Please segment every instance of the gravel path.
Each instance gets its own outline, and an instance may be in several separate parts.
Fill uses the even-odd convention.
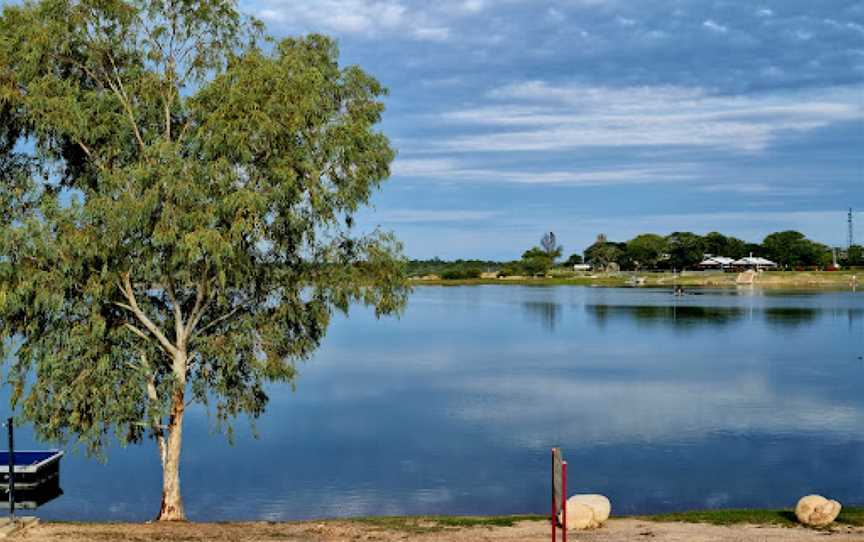
[[[437,528],[433,525],[417,524],[413,532],[383,528],[354,522],[329,521],[296,523],[156,524],[89,524],[43,523],[14,536],[13,540],[80,542],[120,541],[125,542],[197,542],[201,541],[232,542],[383,541],[415,540],[419,542],[451,542],[506,541],[544,542],[550,539],[548,523],[540,521],[528,521],[504,528],[477,527],[461,529]],[[702,524],[658,523],[632,519],[613,519],[600,529],[588,532],[570,532],[569,542],[629,542],[636,541],[665,542],[730,542],[747,541],[762,542],[849,541],[864,542],[864,529],[839,526],[829,530],[812,530],[801,528],[746,526],[723,527]]]

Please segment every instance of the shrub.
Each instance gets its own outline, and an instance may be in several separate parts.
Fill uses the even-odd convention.
[[[481,270],[476,268],[458,268],[456,269],[451,269],[444,271],[441,275],[442,279],[447,280],[459,280],[480,278],[481,274]]]

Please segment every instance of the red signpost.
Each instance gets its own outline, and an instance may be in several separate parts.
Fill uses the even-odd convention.
[[[562,534],[562,542],[567,542],[567,511],[566,506],[567,484],[567,462],[562,459],[560,448],[552,448],[552,507],[550,520],[552,528],[552,542],[557,542],[557,534],[556,530],[560,525]],[[559,522],[559,512],[562,516]]]

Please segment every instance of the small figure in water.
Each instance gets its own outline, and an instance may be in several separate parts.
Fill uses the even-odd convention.
[[[685,295],[684,287],[680,285],[676,285],[674,288],[674,295],[677,296],[681,296]]]

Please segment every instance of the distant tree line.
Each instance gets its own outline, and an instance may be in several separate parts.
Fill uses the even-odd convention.
[[[563,248],[552,231],[543,235],[539,244],[524,251],[520,259],[507,262],[483,260],[466,260],[446,261],[436,258],[429,260],[411,260],[407,266],[410,276],[436,275],[446,279],[468,279],[481,277],[482,273],[496,272],[503,276],[525,275],[530,276],[544,275],[554,268],[568,268],[585,262],[595,269],[648,270],[680,270],[694,268],[708,255],[738,259],[750,255],[770,259],[785,269],[814,268],[827,268],[833,264],[836,251],[837,263],[843,267],[864,266],[864,247],[855,244],[847,250],[839,250],[808,239],[800,232],[789,230],[770,234],[760,243],[752,243],[716,232],[700,235],[690,232],[674,232],[666,236],[650,233],[640,234],[628,241],[620,242],[611,241],[603,234],[598,235],[596,241],[581,253],[574,253],[562,261]]]
[[[483,272],[494,272],[499,271],[504,264],[497,261],[473,260],[465,260],[461,259],[453,261],[446,261],[436,257],[428,260],[410,260],[408,263],[408,274],[415,277],[431,275],[435,275],[448,280],[459,279],[479,278]]]
[[[695,267],[708,255],[738,259],[748,256],[762,257],[773,261],[785,269],[810,268],[817,267],[824,268],[833,265],[836,250],[837,263],[843,267],[864,265],[861,246],[854,246],[848,250],[837,250],[809,239],[800,232],[790,230],[768,234],[761,243],[752,243],[714,231],[703,236],[690,232],[674,232],[665,236],[647,233],[639,235],[626,242],[610,242],[601,234],[595,243],[584,250],[584,260],[596,267],[607,267],[611,262],[626,270],[640,270],[655,269],[659,270],[686,269]]]

